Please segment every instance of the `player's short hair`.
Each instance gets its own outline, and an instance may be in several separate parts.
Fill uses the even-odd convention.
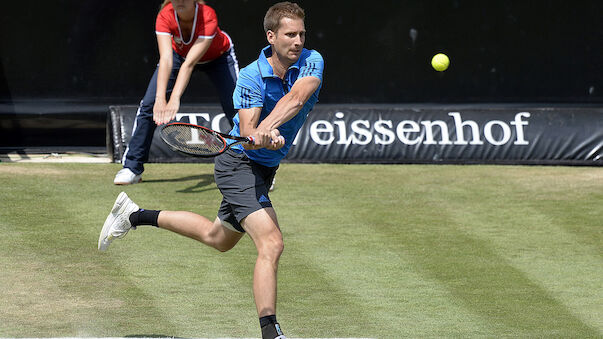
[[[282,18],[298,19],[305,20],[305,12],[297,3],[286,2],[281,2],[277,3],[269,8],[265,16],[263,24],[265,32],[271,31],[276,32],[278,29]]]

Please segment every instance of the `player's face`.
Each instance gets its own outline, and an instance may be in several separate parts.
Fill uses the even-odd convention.
[[[194,14],[195,4],[196,0],[171,0],[174,10],[179,14],[183,14],[193,12]]]
[[[305,41],[305,34],[306,34],[304,21],[300,19],[282,18],[279,27],[276,32],[268,31],[267,38],[269,43],[273,46],[273,50],[278,54],[279,58],[288,60],[292,64],[298,60],[301,54]]]

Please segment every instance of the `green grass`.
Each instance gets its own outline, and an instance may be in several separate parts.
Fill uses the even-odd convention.
[[[288,337],[462,338],[471,337],[603,338],[603,168],[589,167],[446,166],[392,165],[317,165],[283,164],[277,175],[277,190],[271,194],[284,235],[285,249],[279,268],[278,316]],[[228,253],[220,253],[194,241],[163,230],[142,227],[112,245],[105,254],[96,250],[99,230],[118,193],[123,189],[143,208],[189,210],[214,218],[221,197],[213,181],[213,165],[148,164],[143,184],[122,188],[111,184],[119,164],[0,164],[0,337],[68,337],[155,335],[187,337],[259,337],[258,324],[250,288],[256,252],[248,236]]]

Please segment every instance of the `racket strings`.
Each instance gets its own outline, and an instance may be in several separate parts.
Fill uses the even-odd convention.
[[[206,130],[189,126],[179,125],[173,125],[171,126],[167,126],[164,134],[165,141],[173,147],[182,151],[199,155],[207,155],[218,154],[225,148],[226,144],[225,139]]]

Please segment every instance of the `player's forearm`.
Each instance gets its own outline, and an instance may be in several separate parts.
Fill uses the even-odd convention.
[[[189,82],[194,68],[194,64],[189,63],[185,62],[182,65],[179,71],[170,99],[175,99],[180,100]]]
[[[172,67],[172,60],[160,59],[157,79],[156,94],[156,100],[159,99],[165,100],[167,91],[167,86]]]
[[[291,92],[290,92],[279,100],[272,112],[258,125],[257,129],[263,130],[270,131],[277,128],[285,123],[299,113],[302,108],[304,104],[303,99]]]
[[[271,113],[262,121],[258,127],[258,129],[262,129],[265,131],[270,131],[275,129],[283,124],[298,114],[306,102],[319,87],[321,81],[318,77],[308,76],[300,79],[296,82],[288,93],[279,100]]]
[[[244,109],[240,109],[238,113],[239,115],[239,128],[241,136],[250,136],[256,133],[256,129],[261,113],[262,107],[254,107],[252,108]],[[253,145],[243,144],[241,145],[246,149],[256,149],[261,148]]]
[[[187,86],[190,81],[191,76],[195,66],[200,61],[207,51],[211,45],[212,39],[198,39],[193,46],[189,52],[186,58],[179,71],[170,99],[175,99],[180,100]]]

